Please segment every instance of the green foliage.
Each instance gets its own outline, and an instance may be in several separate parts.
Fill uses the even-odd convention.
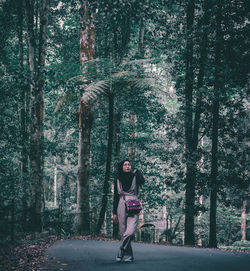
[[[231,250],[235,250],[250,251],[250,242],[248,241],[238,241],[234,242],[231,246],[220,246],[221,249]]]
[[[184,109],[183,96],[185,81],[185,16],[186,3],[171,1],[97,1],[95,22],[95,58],[81,67],[79,63],[79,26],[80,14],[78,1],[56,1],[51,1],[48,45],[46,63],[46,84],[44,96],[45,106],[43,155],[44,159],[45,228],[61,234],[70,234],[74,232],[74,218],[76,214],[77,192],[78,136],[78,109],[80,100],[92,104],[94,116],[91,139],[90,197],[91,201],[91,227],[95,228],[102,198],[102,189],[105,172],[108,130],[108,95],[115,94],[115,112],[116,123],[119,127],[119,142],[116,137],[115,145],[120,143],[120,153],[114,146],[113,153],[111,184],[115,178],[115,169],[117,161],[127,157],[129,147],[135,146],[136,156],[133,167],[142,170],[147,182],[140,190],[147,221],[162,220],[162,209],[166,207],[166,214],[173,229],[183,214],[185,185],[184,128]],[[223,24],[222,67],[223,83],[219,124],[219,164],[218,187],[219,198],[218,207],[218,240],[220,244],[231,245],[240,238],[240,210],[243,197],[247,196],[248,187],[247,130],[246,125],[249,112],[246,93],[248,88],[249,58],[247,35],[250,27],[246,22],[247,11],[246,1],[224,1]],[[15,1],[4,1],[0,8],[0,67],[0,124],[1,128],[0,141],[0,178],[1,182],[0,201],[1,222],[10,221],[10,213],[6,214],[2,211],[14,197],[16,209],[22,212],[23,208],[24,185],[20,180],[22,164],[21,158],[23,133],[21,129],[21,108],[22,86],[27,88],[27,109],[29,106],[27,44],[23,39],[23,71],[19,66],[18,51],[19,10]],[[204,245],[208,244],[209,206],[208,202],[211,164],[211,134],[213,87],[214,78],[215,6],[210,7],[211,19],[208,29],[203,23],[203,1],[197,1],[194,29],[194,69],[195,79],[193,93],[194,105],[198,94],[202,93],[202,112],[197,155],[198,165],[195,206],[196,225],[195,232],[196,236],[201,235]],[[207,28],[208,38],[208,56],[205,66],[204,82],[202,88],[197,87],[202,32]],[[57,172],[57,205],[61,207],[60,219],[54,204],[54,188],[55,168]],[[107,223],[111,224],[112,194],[110,189],[108,197]],[[181,243],[182,221],[176,229],[178,235],[170,242]],[[139,50],[139,32],[144,31],[143,45]],[[137,119],[136,123],[130,121],[131,114],[136,115]],[[30,120],[29,110],[26,111],[27,126]],[[202,194],[204,201],[201,205],[198,200]],[[23,230],[21,223],[17,224],[17,230]],[[200,222],[196,217],[202,211]],[[23,35],[27,30],[24,23]],[[27,184],[31,181],[27,176]],[[243,246],[236,243],[235,247]]]

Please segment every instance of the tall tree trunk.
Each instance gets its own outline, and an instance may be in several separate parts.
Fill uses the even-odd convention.
[[[19,30],[18,28],[19,50],[19,68],[20,74],[19,72],[20,84],[20,119],[21,151],[21,166],[22,200],[22,225],[24,230],[26,229],[27,215],[27,199],[28,193],[27,189],[28,175],[29,174],[28,169],[28,152],[27,148],[28,144],[27,129],[27,112],[28,114],[27,105],[27,88],[24,76],[23,52],[23,21],[24,5],[23,0],[18,0],[18,18],[19,24],[18,22]]]
[[[96,234],[99,234],[103,223],[106,211],[109,187],[110,171],[111,167],[112,155],[113,137],[114,129],[114,97],[111,89],[111,91],[109,94],[109,111],[108,140],[107,156],[106,161],[106,169],[104,182],[103,191],[102,204],[98,222],[96,229]]]
[[[77,179],[78,183],[77,196],[78,213],[77,222],[78,223],[77,228],[78,233],[81,234],[86,235],[90,233],[90,217],[89,210],[90,212],[89,199],[89,181],[90,159],[90,139],[93,117],[91,108],[92,107],[80,100],[79,111],[79,137],[78,160],[78,170]],[[89,2],[81,0],[81,10],[80,33],[80,61],[81,67],[87,61],[93,59],[94,55],[94,46],[95,38],[94,33],[95,33],[93,20],[94,18],[94,14],[91,9]]]
[[[193,159],[195,159],[194,167],[193,172],[194,183],[196,183],[197,167],[197,161],[198,155],[197,151],[198,143],[198,139],[200,127],[200,121],[202,110],[202,106],[203,90],[202,90],[204,78],[206,62],[208,50],[208,33],[209,21],[210,5],[211,5],[209,0],[205,0],[203,9],[204,11],[202,26],[203,27],[202,32],[202,38],[200,47],[199,70],[197,86],[197,95],[195,109],[195,114],[193,128],[193,135],[192,139],[193,143]],[[198,234],[198,245],[202,247],[202,242],[200,234]],[[198,223],[199,221],[202,213],[200,210],[198,217]],[[200,202],[201,204],[202,202],[202,194],[199,198]]]
[[[248,105],[246,113],[246,117],[244,118],[241,117],[239,120],[240,123],[238,135],[239,134],[241,138],[243,134],[244,135],[243,139],[240,145],[240,150],[242,154],[242,164],[246,165],[244,169],[244,175],[247,180],[249,180],[249,171],[250,167],[249,160],[249,154],[248,147],[250,144],[249,137],[247,137],[249,124],[250,114],[250,109]],[[249,240],[250,234],[249,236],[250,229],[248,225],[250,222],[248,218],[250,213],[249,210],[250,197],[249,192],[249,181],[248,184],[243,194],[243,197],[241,213],[241,240],[244,241]]]
[[[44,0],[39,2],[39,14],[40,24],[38,54],[38,61],[36,64],[36,45],[35,38],[34,15],[34,7],[35,1],[31,0],[25,0],[26,5],[25,6],[27,20],[28,32],[29,58],[30,83],[31,119],[30,130],[31,134],[30,141],[30,175],[32,196],[31,201],[31,205],[32,213],[31,220],[34,230],[41,231],[42,229],[42,215],[44,207],[43,177],[43,132],[44,110],[44,93],[45,71],[46,42],[47,38],[48,17],[49,11],[49,0]]]
[[[193,81],[194,76],[193,69],[193,35],[194,13],[194,0],[189,0],[188,2],[186,15],[187,17],[187,28],[186,35],[187,33],[186,41],[187,39],[186,50],[186,66],[185,89],[185,144],[186,166],[186,179],[185,218],[185,228],[184,232],[185,236],[185,245],[194,245],[194,200],[195,192],[194,173],[195,161],[193,156],[192,133],[192,103]]]
[[[214,87],[214,93],[212,109],[212,159],[211,164],[210,187],[210,216],[209,239],[209,247],[217,248],[216,227],[216,219],[217,197],[217,186],[218,164],[218,132],[219,110],[219,101],[221,89],[222,77],[221,79],[222,74],[221,69],[221,55],[222,35],[221,24],[222,16],[221,12],[222,6],[221,0],[217,3],[216,22],[216,30],[215,53],[215,64]]]
[[[204,5],[204,9],[203,22],[202,27],[203,27],[201,44],[200,49],[199,70],[197,86],[197,90],[198,90],[196,103],[195,110],[195,114],[193,132],[193,149],[195,153],[197,150],[198,143],[198,139],[200,124],[200,119],[202,111],[202,106],[203,90],[202,90],[204,78],[208,48],[208,32],[210,13],[210,5],[211,5],[209,0],[205,0]]]
[[[34,16],[34,10],[35,0],[25,0],[26,5],[25,5],[27,21],[28,31],[29,57],[30,83],[31,107],[31,121],[30,130],[31,134],[30,143],[30,175],[32,196],[31,203],[32,213],[31,220],[35,230],[40,231],[42,230],[42,215],[44,207],[43,178],[43,132],[44,110],[44,93],[45,71],[46,42],[47,38],[48,17],[49,11],[49,0],[44,0],[39,2],[39,15],[40,22],[38,50],[38,61],[36,64],[36,50]]]

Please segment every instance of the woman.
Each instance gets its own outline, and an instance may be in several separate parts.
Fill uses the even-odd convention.
[[[125,204],[124,200],[137,199],[138,191],[138,187],[143,184],[145,180],[143,176],[139,170],[135,170],[132,172],[130,161],[127,159],[119,163],[118,168],[118,175],[115,181],[114,190],[113,219],[115,223],[119,222],[119,229],[122,239],[122,244],[117,255],[116,260],[119,262],[123,260],[127,262],[131,262],[134,260],[131,242],[139,222],[139,214],[128,214],[126,211]]]

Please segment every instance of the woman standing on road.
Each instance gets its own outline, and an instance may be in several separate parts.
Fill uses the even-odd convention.
[[[122,238],[122,244],[118,252],[116,259],[119,262],[123,260],[127,262],[131,262],[134,260],[132,247],[131,246],[131,242],[139,222],[139,213],[128,213],[125,205],[125,201],[130,200],[134,200],[138,199],[138,187],[143,184],[145,180],[143,176],[139,170],[134,170],[132,173],[132,168],[129,160],[127,159],[119,163],[118,168],[118,173],[117,178],[114,185],[114,196],[113,215],[113,219],[115,223],[119,222],[119,231]]]

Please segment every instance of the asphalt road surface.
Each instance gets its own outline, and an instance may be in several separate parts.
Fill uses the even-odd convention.
[[[118,264],[115,259],[120,243],[116,241],[111,242],[105,241],[83,240],[66,240],[57,242],[47,250],[48,256],[48,261],[42,264],[40,270],[42,271],[47,270],[51,271],[55,270],[76,271],[111,271],[115,270],[120,271],[132,270],[137,271],[221,271],[250,271],[250,253],[225,251],[210,249],[186,247],[180,247],[148,244],[136,243],[132,244],[134,252],[135,261],[131,263],[122,262]]]

